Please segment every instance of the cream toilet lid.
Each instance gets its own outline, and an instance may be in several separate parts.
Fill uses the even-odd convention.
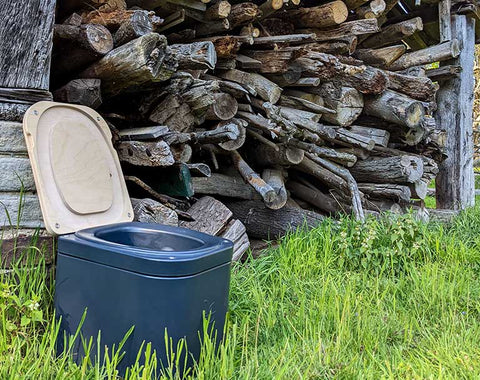
[[[23,128],[38,195],[46,228],[49,233],[56,235],[71,233],[86,228],[133,220],[133,212],[117,154],[112,145],[110,129],[103,118],[89,107],[45,101],[30,106],[23,119]]]

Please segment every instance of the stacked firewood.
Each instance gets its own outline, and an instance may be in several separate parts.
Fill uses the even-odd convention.
[[[90,0],[76,9],[71,2],[60,3],[55,29],[51,79],[55,100],[83,104],[95,108],[108,120],[114,133],[115,143],[132,196],[152,198],[173,210],[184,224],[195,223],[189,210],[192,200],[207,194],[223,202],[244,225],[251,237],[262,238],[279,236],[290,226],[317,223],[326,214],[352,213],[358,218],[385,210],[402,211],[411,206],[422,206],[428,185],[438,171],[437,163],[443,159],[442,148],[444,133],[434,122],[435,94],[445,69],[423,69],[427,64],[449,59],[460,54],[456,39],[415,51],[408,50],[406,42],[424,28],[420,17],[389,17],[398,0],[338,0],[321,4],[308,0],[263,0],[251,2],[201,0]]]

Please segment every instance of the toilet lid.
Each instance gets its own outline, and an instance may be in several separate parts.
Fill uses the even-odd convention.
[[[67,234],[87,228],[133,220],[133,211],[118,158],[111,141],[111,132],[104,119],[95,111],[87,107],[46,101],[42,101],[31,106],[26,112],[23,122],[24,133],[46,230],[54,235]]]

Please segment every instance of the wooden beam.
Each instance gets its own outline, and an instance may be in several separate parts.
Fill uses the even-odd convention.
[[[447,65],[458,65],[463,68],[458,78],[454,77],[443,82],[441,87],[437,94],[438,110],[436,114],[436,121],[438,126],[447,131],[445,148],[448,158],[440,164],[440,170],[436,180],[436,186],[437,208],[446,209],[463,209],[474,205],[475,199],[473,165],[472,114],[473,106],[474,82],[473,77],[474,73],[475,25],[475,20],[464,15],[454,15],[452,19],[452,34],[462,43],[463,48],[460,54],[456,59],[446,62]]]

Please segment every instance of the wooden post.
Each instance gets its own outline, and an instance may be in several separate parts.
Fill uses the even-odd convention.
[[[462,71],[459,76],[450,79],[443,82],[441,87],[437,94],[438,110],[436,114],[436,123],[447,131],[445,150],[448,157],[440,166],[440,170],[436,180],[436,186],[437,208],[446,209],[463,209],[474,205],[475,199],[473,167],[473,159],[472,118],[474,90],[474,74],[475,20],[464,15],[454,15],[452,19],[452,33],[462,44],[461,54],[456,59],[443,63],[446,65],[453,64],[462,66]]]
[[[0,2],[0,58],[0,90],[8,95],[0,101],[0,120],[21,120],[25,111],[31,104],[41,100],[51,100],[51,95],[48,91],[54,17],[55,9],[55,0],[14,0]],[[6,97],[8,101],[3,100]]]
[[[4,229],[2,233],[3,242],[2,251],[5,252],[11,246],[10,255],[20,254],[21,249],[16,250],[14,242],[21,235],[15,228],[10,231],[5,231],[10,225],[28,228],[21,233],[26,246],[30,245],[29,240],[35,232],[34,228],[42,226],[42,217],[29,162],[23,136],[21,121],[25,112],[31,104],[43,100],[51,100],[52,96],[49,90],[49,79],[55,6],[55,0],[13,0],[0,2],[0,170],[4,178],[0,183],[0,229]]]

